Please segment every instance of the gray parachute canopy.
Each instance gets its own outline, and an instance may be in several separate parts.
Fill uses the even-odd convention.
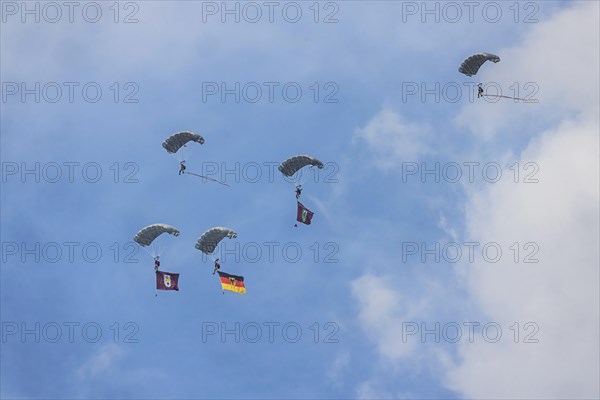
[[[317,159],[307,155],[299,155],[290,158],[284,161],[280,164],[278,168],[281,173],[286,176],[290,177],[302,168],[309,165],[318,167],[320,170],[324,167],[322,162]]]
[[[488,53],[479,53],[471,56],[466,59],[460,66],[459,71],[460,72],[468,76],[476,75],[480,67],[487,61],[491,61],[497,64],[501,59],[496,55]]]
[[[159,236],[164,233],[168,233],[178,237],[180,233],[176,228],[166,224],[153,224],[142,228],[135,236],[133,240],[142,246],[148,246]]]
[[[182,147],[189,142],[192,141],[202,144],[204,143],[204,138],[201,136],[192,132],[187,131],[183,131],[175,134],[167,138],[161,145],[170,153],[175,153]]]
[[[234,231],[224,227],[213,227],[203,233],[196,243],[195,248],[201,251],[206,254],[209,254],[213,252],[220,241],[226,237],[231,238],[237,238],[237,233]]]

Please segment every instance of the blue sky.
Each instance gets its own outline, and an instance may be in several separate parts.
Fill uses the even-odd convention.
[[[267,6],[258,1],[264,16],[257,23],[220,19],[222,2],[122,2],[117,24],[111,2],[98,2],[102,15],[96,23],[86,21],[78,7],[71,24],[66,7],[56,24],[21,14],[22,3],[2,2],[1,38],[2,268],[0,278],[2,326],[0,396],[4,398],[591,398],[599,397],[598,194],[598,18],[598,2],[495,3],[503,14],[494,24],[480,11],[491,3],[481,3],[470,23],[466,7],[456,23],[405,13],[409,4],[421,11],[424,2],[319,2],[319,22],[315,24],[313,2],[295,2],[303,14],[296,24],[285,20],[280,2],[270,23]],[[294,186],[276,171],[271,181],[268,166],[297,154],[311,154],[330,166],[334,182],[327,182],[323,173],[305,183],[302,202],[316,213],[312,225],[294,228]],[[221,269],[245,277],[248,294],[222,293],[210,263],[193,246],[198,237],[213,225],[235,229],[239,237],[221,244],[231,251]],[[182,231],[179,237],[163,237],[162,270],[180,273],[180,291],[155,293],[151,257],[130,244],[136,232],[150,223],[168,223]],[[406,242],[433,246],[466,242],[499,243],[505,253],[499,263],[461,260],[455,263],[405,255]],[[225,176],[231,188],[177,174],[178,164],[160,145],[165,138],[182,129],[202,134],[206,144],[188,146],[188,171],[200,172],[209,166],[238,170],[241,177]],[[489,184],[477,168],[475,183],[463,178],[457,183],[403,176],[408,164],[431,167],[437,163],[500,164],[504,178]],[[522,94],[532,82],[540,103],[469,101],[466,82],[495,82],[507,93],[515,82]],[[212,82],[225,85],[277,82],[273,103],[265,92],[256,103],[212,96],[203,102],[203,87]],[[464,335],[456,342],[416,334],[403,341],[409,323],[432,327],[479,322],[472,344]],[[57,103],[7,93],[24,82],[30,88],[56,81],[64,91]],[[463,89],[459,101],[406,95],[407,84],[433,88],[452,83]],[[477,77],[467,78],[456,71],[465,57],[481,51],[500,55],[500,64],[485,63]],[[491,322],[501,327],[504,339],[495,343],[482,339],[481,326]],[[291,82],[302,88],[302,98],[295,103],[284,100],[280,87]],[[86,102],[80,89],[93,81],[104,93],[97,103]],[[238,330],[240,340],[218,334],[202,338],[208,326]],[[537,184],[523,184],[527,162],[539,167]],[[537,246],[539,263],[523,264],[527,242]],[[528,321],[538,327],[537,343],[523,343]],[[256,183],[244,178],[243,171],[258,163],[262,174]],[[103,330],[96,343],[82,336],[82,327]],[[284,326],[303,330],[295,344],[283,331]],[[50,174],[58,163],[62,176],[53,184],[41,172]],[[73,102],[69,102],[64,82],[77,82]],[[21,175],[23,167],[33,169],[38,162],[41,176]],[[516,263],[510,246],[516,242],[521,252]],[[220,11],[203,19],[203,12],[216,5]],[[296,263],[289,260],[296,247],[303,253]],[[517,184],[510,166],[517,162],[520,173]],[[135,103],[122,102],[133,86]],[[277,243],[272,261],[265,243]],[[335,88],[335,104],[322,101]],[[69,259],[67,243],[75,242],[73,260]],[[319,101],[313,101],[314,82],[320,87]],[[75,163],[72,183],[65,163]],[[23,328],[39,332],[39,344],[34,334],[22,335]],[[258,325],[262,335],[254,344],[251,339]],[[322,22],[331,11],[338,23]],[[121,21],[132,11],[137,23]],[[115,81],[120,90],[118,102],[113,101]],[[256,262],[251,261],[256,247],[263,252]],[[92,182],[96,165],[103,175]],[[522,22],[530,12],[537,23]],[[516,322],[520,340],[512,340]],[[62,337],[51,340],[58,325]],[[93,263],[94,248],[103,252]]]

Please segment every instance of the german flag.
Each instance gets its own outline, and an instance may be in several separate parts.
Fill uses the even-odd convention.
[[[240,276],[232,275],[222,272],[218,271],[222,287],[223,290],[227,290],[242,294],[246,294],[246,289],[244,283],[244,277]]]

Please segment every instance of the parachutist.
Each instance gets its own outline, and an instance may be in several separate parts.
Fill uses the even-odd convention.
[[[155,264],[154,262],[155,266],[155,271],[159,271],[158,270],[160,266],[159,256],[157,256],[154,258]]]
[[[479,98],[484,96],[484,92],[482,87],[482,83],[479,83],[478,86],[478,95],[477,97]]]
[[[218,257],[215,261],[214,269],[213,272],[213,276],[216,272],[216,271],[220,269],[220,264],[218,262],[219,258]]]
[[[179,175],[183,174],[184,173],[185,173],[186,166],[185,165],[185,160],[184,160],[180,162],[180,168]]]
[[[299,199],[302,191],[302,187],[301,185],[297,185],[296,188],[296,199]]]

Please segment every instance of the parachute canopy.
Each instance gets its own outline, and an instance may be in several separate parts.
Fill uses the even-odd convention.
[[[497,64],[501,59],[496,55],[488,53],[479,53],[471,56],[466,59],[460,66],[459,71],[460,72],[468,76],[476,75],[480,67],[487,61],[491,61]]]
[[[280,164],[278,168],[281,173],[286,176],[290,177],[302,168],[309,165],[318,167],[320,170],[324,167],[322,162],[317,159],[307,155],[299,155],[290,158],[284,161]]]
[[[195,248],[201,251],[206,254],[209,254],[213,252],[220,241],[226,237],[231,238],[237,238],[237,233],[234,231],[224,227],[213,227],[202,234],[202,235],[198,240],[195,246]]]
[[[178,150],[189,142],[192,141],[202,144],[204,143],[204,138],[201,136],[192,132],[187,131],[183,131],[175,134],[167,138],[161,145],[166,149],[168,153],[176,153]]]
[[[165,224],[153,224],[141,229],[135,236],[133,240],[142,246],[148,246],[159,236],[164,233],[168,233],[175,236],[179,236],[180,232],[175,228],[169,225]]]

